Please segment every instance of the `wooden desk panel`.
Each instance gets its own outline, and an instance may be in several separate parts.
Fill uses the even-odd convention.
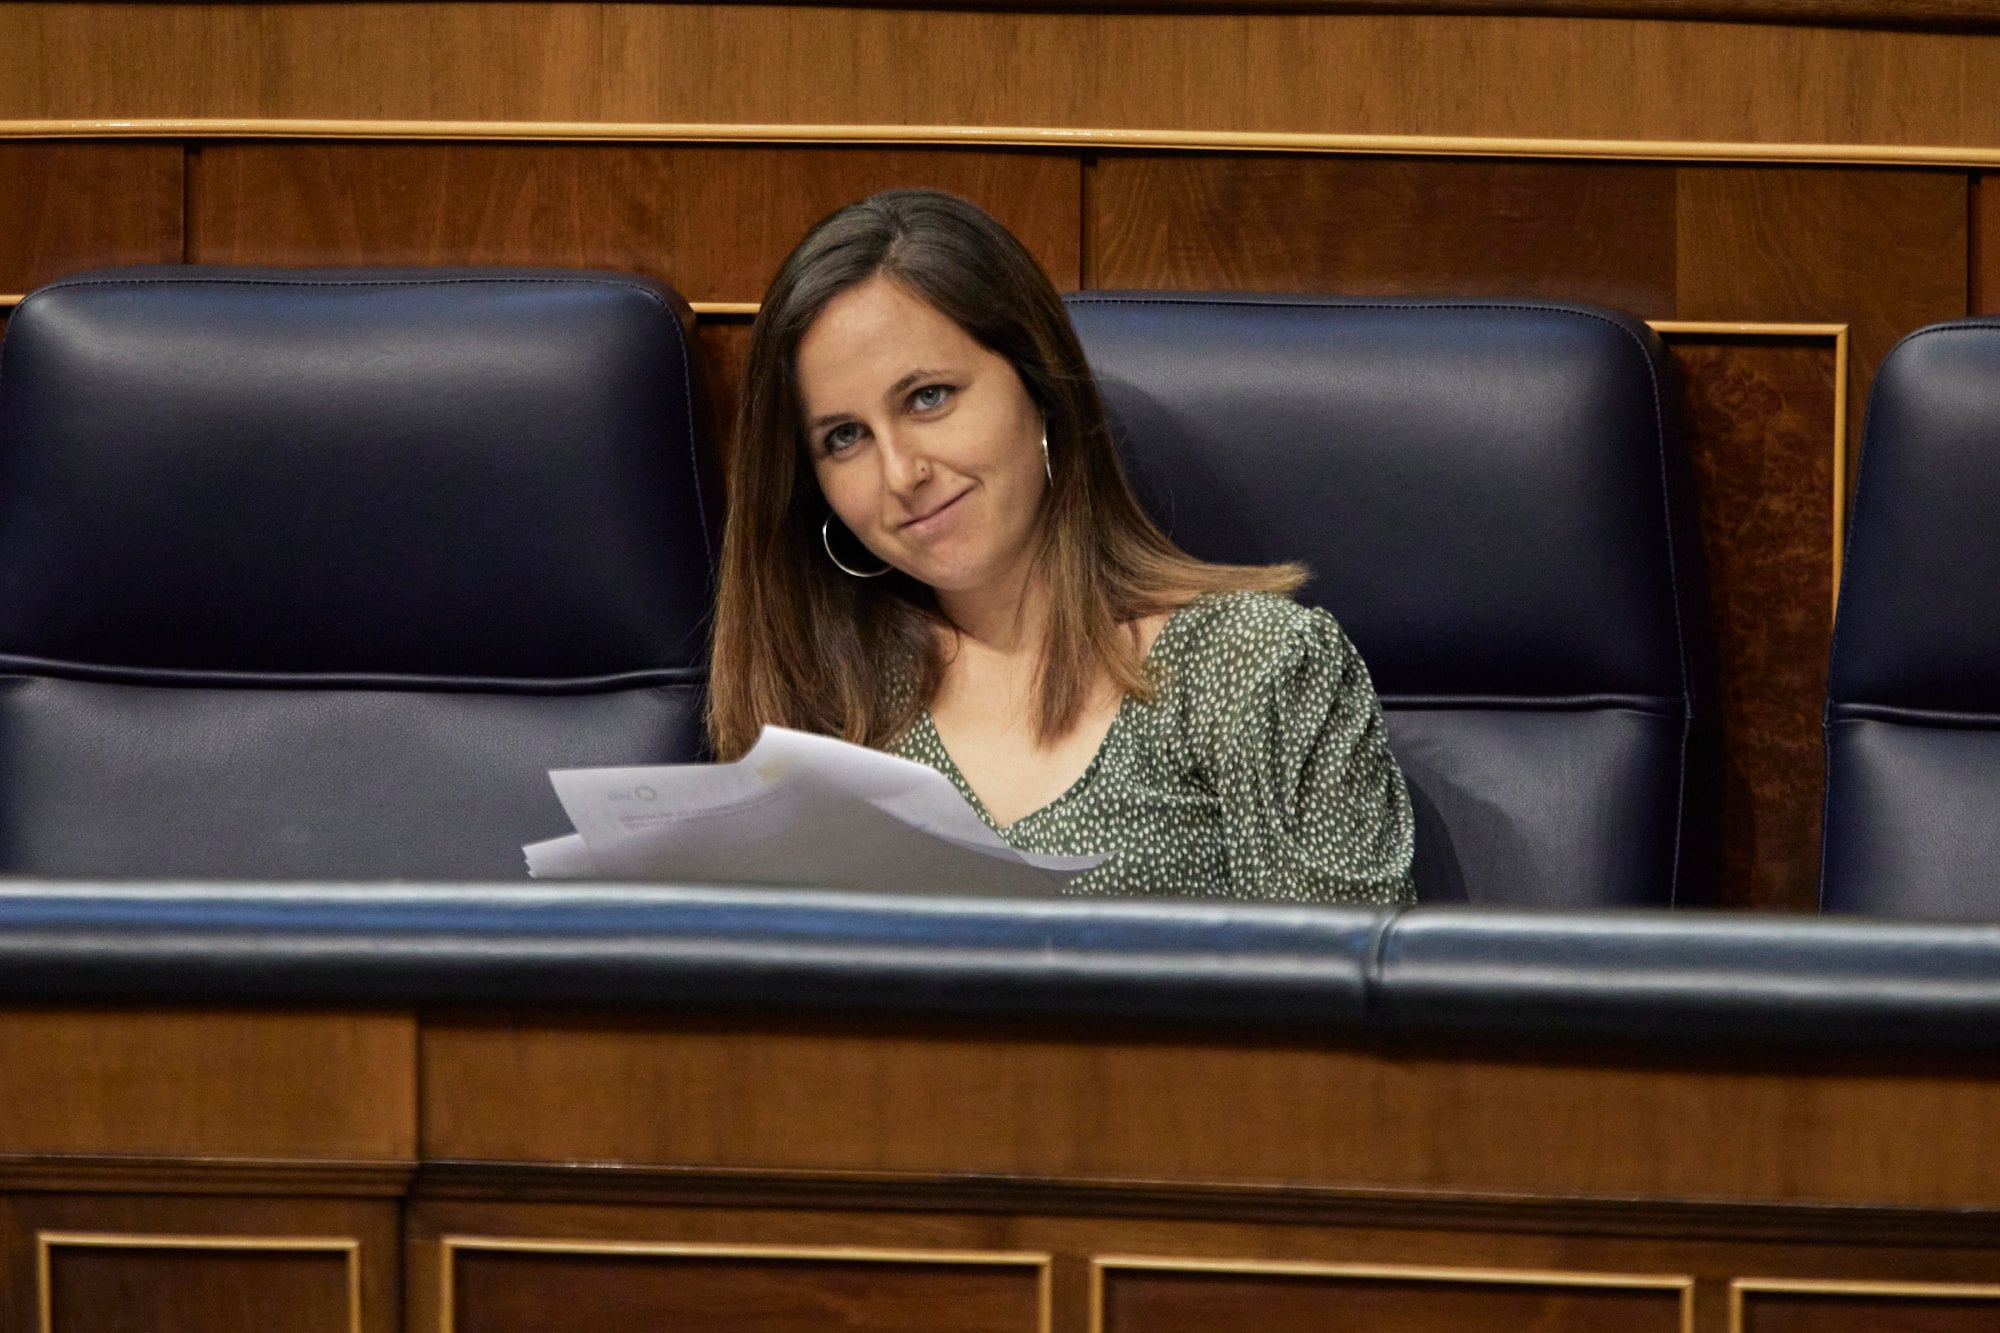
[[[446,1019],[425,1025],[422,1042],[422,1149],[425,1159],[614,1162],[769,1170],[965,1173],[1218,1184],[1332,1183],[1377,1190],[2000,1208],[2000,1156],[1988,1151],[2000,1116],[2000,1082],[1966,1073],[1809,1069],[1793,1057],[1719,1067],[1565,1063],[1209,1041],[1125,1041],[883,1027],[656,1024],[625,1026]]]
[[[415,1022],[410,1014],[236,1011],[193,1009],[17,1009],[0,1011],[0,1168],[21,1155],[70,1154],[408,1163],[416,1151]]]

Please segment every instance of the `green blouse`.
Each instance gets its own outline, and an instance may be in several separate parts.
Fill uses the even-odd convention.
[[[1404,782],[1387,744],[1382,716],[1368,673],[1355,649],[1329,615],[1274,594],[1245,592],[1199,596],[1173,613],[1160,630],[1145,662],[1160,687],[1151,703],[1125,697],[1097,754],[1077,781],[1053,801],[1000,829],[951,760],[927,712],[889,750],[944,772],[984,821],[1017,849],[1048,854],[1106,854],[1107,861],[1070,882],[1070,894],[1112,896],[1148,895],[1380,904],[1412,902],[1413,815]]]

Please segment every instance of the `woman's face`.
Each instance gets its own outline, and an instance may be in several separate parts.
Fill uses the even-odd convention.
[[[878,275],[830,300],[800,341],[796,364],[808,452],[821,488],[838,518],[874,555],[937,590],[942,599],[1023,587],[1045,487],[1041,416],[1012,365],[894,280]]]

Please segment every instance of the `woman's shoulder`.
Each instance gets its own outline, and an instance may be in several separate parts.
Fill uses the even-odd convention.
[[[1334,619],[1322,609],[1306,607],[1283,593],[1246,590],[1199,594],[1185,602],[1170,619],[1163,640],[1171,629],[1173,656],[1181,662],[1220,654],[1231,658],[1249,654],[1284,656],[1302,650],[1339,651],[1346,643]]]

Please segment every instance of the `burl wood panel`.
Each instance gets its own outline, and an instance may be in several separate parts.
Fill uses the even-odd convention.
[[[82,268],[118,264],[179,262],[182,257],[183,151],[178,143],[0,142],[0,294],[22,295],[36,286]]]
[[[454,1276],[453,1333],[537,1333],[552,1329],[672,1328],[679,1333],[792,1333],[807,1329],[839,1329],[862,1333],[1035,1333],[1040,1325],[1038,1270],[1034,1267],[687,1256],[506,1253],[477,1250],[457,1253]]]
[[[1089,174],[1085,285],[1098,288],[1194,288],[1402,295],[1539,296],[1594,301],[1653,316],[1671,313],[1674,290],[1674,182],[1670,168],[1629,164],[1266,155],[1115,154],[1103,156]]]
[[[0,1329],[38,1329],[37,1236],[87,1236],[129,1241],[194,1238],[218,1243],[218,1248],[54,1244],[50,1248],[54,1328],[135,1331],[253,1330],[277,1333],[347,1333],[354,1328],[349,1255],[340,1249],[273,1251],[239,1247],[242,1240],[356,1243],[361,1333],[392,1333],[400,1324],[399,1202],[386,1200],[228,1198],[25,1192],[0,1196]]]
[[[2000,1296],[1990,1294],[1972,1299],[1900,1295],[1873,1296],[1856,1293],[1798,1293],[1756,1292],[1745,1293],[1741,1333],[1975,1333],[1984,1333],[2000,1326]]]
[[[1724,747],[1721,880],[1731,905],[1810,911],[1816,906],[1824,764],[1819,728],[1831,640],[1835,354],[1831,338],[1801,341],[1676,335],[1667,340],[1685,375],[1719,675]]]
[[[814,221],[845,204],[885,188],[923,185],[960,193],[984,205],[1019,235],[1061,288],[1078,285],[1080,162],[1072,154],[963,150],[565,145],[287,143],[205,147],[191,163],[192,254],[204,262],[287,264],[536,264],[624,269],[656,276],[693,301],[757,301],[783,258]]]
[[[1969,255],[1969,314],[2000,313],[2000,173],[1987,172],[1975,175],[1971,181]]]
[[[345,1255],[333,1252],[73,1247],[60,1245],[51,1251],[50,1333],[220,1333],[350,1333],[354,1320]]]
[[[0,1153],[185,1154],[238,1157],[408,1161],[415,1146],[415,1024],[409,1014],[184,1010],[11,1010],[0,1011]]]
[[[26,76],[0,82],[0,118],[225,117],[229,116],[478,120],[1151,127],[1785,143],[2000,144],[1988,92],[2000,83],[2000,46],[1981,35],[1587,18],[1403,15],[1035,12],[722,4],[376,3],[345,4],[22,3],[0,6],[0,47]]]
[[[1105,1274],[1103,1333],[1205,1333],[1224,1328],[1255,1329],[1265,1333],[1354,1328],[1376,1333],[1441,1333],[1445,1330],[1532,1329],[1539,1333],[1596,1333],[1613,1328],[1628,1333],[1680,1333],[1682,1296],[1679,1290],[1640,1290],[1371,1278],[1114,1270]]]
[[[1244,1041],[1102,1041],[943,1029],[679,1024],[666,1027],[466,1019],[427,1021],[422,1040],[423,1151],[426,1158],[509,1161],[589,1161],[837,1171],[968,1172],[1181,1182],[1330,1184],[1373,1189],[1991,1206],[2000,1199],[2000,1158],[1989,1150],[2000,1115],[2000,1085],[1978,1074],[1815,1069],[1798,1060],[1731,1068],[1607,1067],[1267,1045]]]

